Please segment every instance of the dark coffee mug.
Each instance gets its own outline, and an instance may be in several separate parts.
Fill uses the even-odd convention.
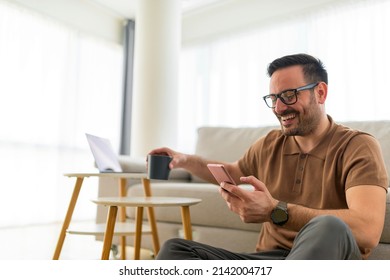
[[[170,171],[169,165],[170,161],[171,163],[172,157],[164,155],[159,155],[155,154],[153,155],[149,154],[148,157],[148,177],[149,179],[168,180],[169,175]]]

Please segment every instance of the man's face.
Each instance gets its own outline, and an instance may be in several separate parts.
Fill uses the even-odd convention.
[[[297,96],[298,100],[295,104],[289,105],[284,104],[280,99],[277,99],[273,112],[280,121],[282,132],[287,136],[306,136],[311,134],[318,126],[322,113],[320,104],[318,104],[315,92],[316,88],[312,90],[305,90],[298,92]],[[295,89],[307,85],[308,83],[304,78],[301,66],[292,66],[287,68],[281,69],[274,72],[271,78],[270,85],[270,93],[279,93],[288,89]]]

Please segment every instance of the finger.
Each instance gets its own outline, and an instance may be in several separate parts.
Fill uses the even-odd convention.
[[[169,168],[172,169],[176,168],[175,167],[178,163],[178,161],[173,157],[169,164]]]
[[[173,152],[168,148],[166,147],[160,147],[162,148],[157,148],[150,151],[149,154],[156,154],[165,155],[169,155]]]
[[[176,154],[171,154],[172,159],[169,165],[170,169],[172,169],[178,167],[182,167],[182,163],[183,161],[182,157],[184,157],[180,154],[174,153]]]
[[[219,188],[219,192],[223,199],[225,200],[229,207],[230,209],[230,204],[229,199],[230,201],[230,196],[228,191],[221,187]]]
[[[240,198],[226,190],[221,187],[219,188],[219,192],[222,197],[225,201],[228,207],[231,211],[236,212],[236,206],[242,201]]]
[[[242,201],[246,196],[246,195],[245,191],[238,187],[238,186],[230,184],[226,182],[222,182],[224,183],[221,183],[221,189],[222,189],[226,192],[231,196],[234,196],[241,199]]]

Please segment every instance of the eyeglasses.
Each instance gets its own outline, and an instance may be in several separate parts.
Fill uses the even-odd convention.
[[[317,83],[313,83],[294,89],[289,89],[282,92],[278,94],[272,94],[264,96],[263,98],[265,102],[269,108],[275,108],[278,97],[285,105],[291,105],[296,103],[298,99],[297,96],[298,92],[305,90],[309,90],[315,88],[319,83],[318,81]]]

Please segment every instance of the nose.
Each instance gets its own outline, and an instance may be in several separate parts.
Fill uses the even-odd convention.
[[[286,110],[288,106],[285,104],[278,98],[276,101],[274,109],[273,109],[276,114],[280,115]]]

